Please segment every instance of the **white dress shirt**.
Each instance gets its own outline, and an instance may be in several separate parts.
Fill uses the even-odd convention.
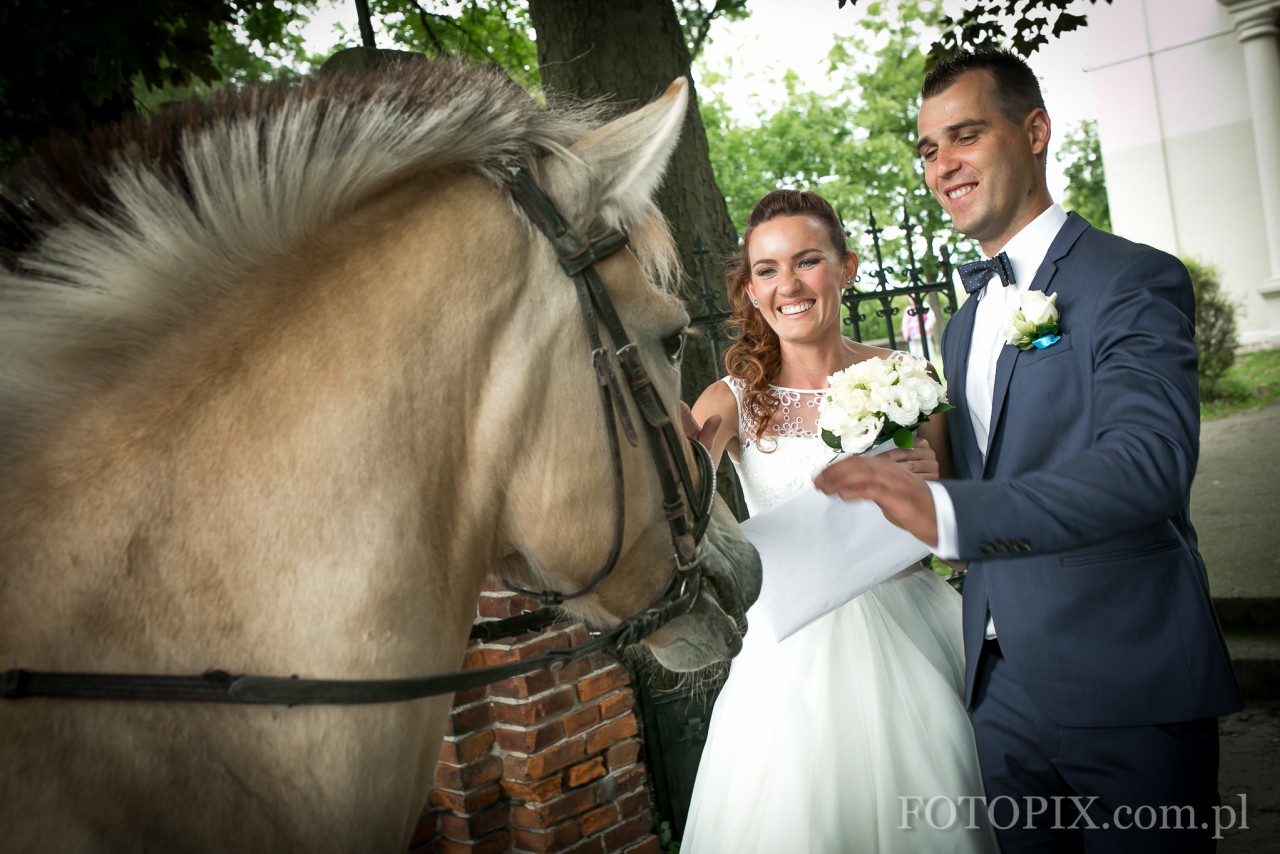
[[[967,408],[975,437],[984,462],[988,453],[996,369],[1001,352],[1007,346],[1005,331],[1013,311],[1018,308],[1021,294],[1029,289],[1051,245],[1068,218],[1064,209],[1056,202],[1020,231],[1003,247],[1012,267],[1015,285],[1005,286],[996,278],[971,298],[978,300],[971,337],[965,384]],[[938,481],[927,482],[933,496],[938,537],[935,553],[944,560],[958,559],[958,534],[954,506],[945,488]],[[987,637],[995,637],[992,624],[988,619]]]

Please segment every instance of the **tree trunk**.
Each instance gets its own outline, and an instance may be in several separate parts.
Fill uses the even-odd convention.
[[[691,60],[672,0],[528,0],[531,18],[537,34],[538,60],[545,89],[585,98],[600,97],[631,110],[659,95],[676,78],[690,76]],[[709,249],[707,278],[722,308],[727,308],[721,261],[738,241],[722,195],[715,182],[693,82],[690,77],[690,99],[685,127],[656,201],[670,222],[686,270],[680,289],[692,316],[704,311],[697,262],[692,250],[696,228]],[[685,400],[694,400],[719,374],[708,341],[692,341],[687,349],[683,375]]]

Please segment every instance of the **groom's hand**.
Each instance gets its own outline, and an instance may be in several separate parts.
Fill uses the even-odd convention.
[[[888,458],[892,452],[872,457],[849,457],[830,466],[818,475],[814,482],[815,486],[825,494],[838,496],[847,501],[866,499],[876,503],[890,522],[906,530],[927,545],[936,546],[938,537],[934,503],[929,487],[900,463]]]

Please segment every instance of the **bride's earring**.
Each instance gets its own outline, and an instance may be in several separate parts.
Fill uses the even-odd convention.
[[[754,299],[752,299],[752,302],[753,306],[758,306],[758,300]]]

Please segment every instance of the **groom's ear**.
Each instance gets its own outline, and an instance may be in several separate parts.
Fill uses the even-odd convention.
[[[1024,123],[1025,130],[1033,155],[1042,156],[1046,154],[1051,135],[1051,122],[1047,111],[1042,108],[1036,108],[1028,116]]]

